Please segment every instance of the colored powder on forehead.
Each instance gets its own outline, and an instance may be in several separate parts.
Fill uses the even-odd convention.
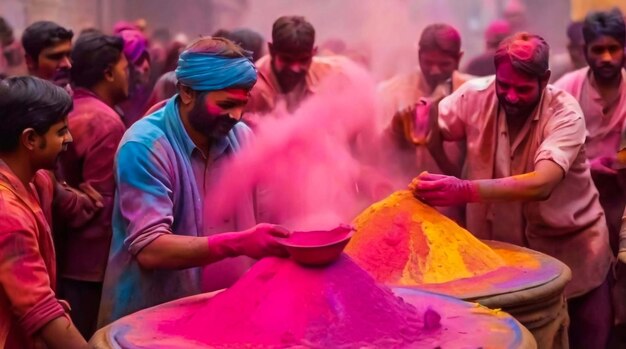
[[[399,191],[368,208],[354,220],[353,224],[357,231],[345,250],[355,261],[360,266],[373,275],[377,281],[388,284],[412,286],[416,285],[444,283],[459,279],[474,277],[488,273],[506,265],[505,261],[499,255],[454,222],[431,207],[415,199],[410,191]]]
[[[325,268],[305,268],[287,259],[267,258],[260,261],[232,287],[214,297],[206,307],[184,320],[189,326],[179,322],[162,325],[161,330],[179,335],[190,340],[196,340],[212,348],[259,347],[309,347],[314,348],[411,347],[410,343],[417,343],[438,327],[439,314],[436,309],[431,309],[427,314],[418,312],[416,308],[393,294],[389,289],[376,285],[372,277],[360,268],[345,254],[338,261]],[[429,330],[424,329],[425,317],[436,319],[429,321]],[[207,331],[198,331],[197,325],[203,326]]]

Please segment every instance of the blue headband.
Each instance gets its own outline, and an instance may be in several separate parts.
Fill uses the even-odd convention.
[[[175,71],[176,77],[181,84],[187,86],[196,91],[214,91],[232,87],[252,88],[257,80],[257,72],[255,67],[249,58],[245,57],[231,58],[208,53],[184,51],[180,56],[178,62],[178,66]]]

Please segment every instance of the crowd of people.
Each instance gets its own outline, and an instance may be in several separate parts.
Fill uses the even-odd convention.
[[[183,297],[228,288],[259,258],[288,255],[275,238],[288,236],[291,231],[259,215],[257,193],[252,191],[226,215],[214,214],[221,176],[246,176],[242,173],[225,173],[225,163],[243,149],[255,145],[255,128],[275,112],[291,114],[323,87],[323,81],[356,63],[367,69],[365,62],[329,49],[318,53],[315,27],[302,16],[283,16],[274,21],[269,42],[251,29],[223,30],[189,42],[158,30],[148,37],[145,21],[118,23],[109,33],[89,28],[78,33],[47,20],[32,23],[17,41],[9,24],[0,17],[0,292],[0,348],[83,348],[96,330],[128,314]],[[451,24],[430,24],[419,34],[415,71],[379,82],[367,143],[383,151],[370,166],[409,185],[416,198],[436,207],[480,238],[502,241],[539,251],[565,262],[573,276],[565,291],[569,316],[569,339],[571,348],[605,348],[621,341],[619,326],[626,326],[626,225],[622,227],[625,206],[626,92],[625,52],[626,32],[623,13],[615,10],[590,13],[567,28],[567,57],[550,58],[550,45],[539,35],[521,31],[505,19],[496,20],[485,30],[486,50],[463,66],[462,36]]]

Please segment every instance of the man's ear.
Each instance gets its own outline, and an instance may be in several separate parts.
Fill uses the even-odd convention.
[[[318,51],[318,46],[315,46],[312,50],[312,56],[313,56],[317,55]]]
[[[547,70],[543,77],[540,78],[540,85],[542,90],[546,87],[550,80],[551,72],[550,70]]]
[[[273,44],[270,42],[267,43],[268,47],[268,51],[269,53],[273,58],[274,54],[274,51]]]
[[[195,91],[193,91],[190,87],[182,85],[183,84],[178,83],[178,87],[179,95],[181,102],[184,105],[189,105],[193,102],[195,95]]]
[[[106,68],[104,72],[104,79],[108,82],[113,82],[115,79],[113,74],[112,67],[110,66]]]
[[[24,130],[23,130],[20,136],[20,143],[26,148],[31,151],[38,147],[39,140],[40,136],[37,133],[33,128],[28,128]]]
[[[30,55],[26,54],[24,55],[26,64],[29,71],[30,72],[36,71],[37,67],[37,63]]]

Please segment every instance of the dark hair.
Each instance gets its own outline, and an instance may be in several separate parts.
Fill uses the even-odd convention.
[[[567,36],[570,42],[577,45],[583,45],[584,43],[583,32],[582,30],[583,26],[583,22],[581,21],[574,21],[569,24],[567,28]]]
[[[0,45],[6,46],[11,44],[14,40],[14,34],[13,29],[7,21],[2,17],[0,17]]]
[[[296,51],[294,52],[310,51],[313,49],[315,42],[315,30],[311,23],[309,23],[303,16],[282,16],[274,22],[272,30],[272,47],[276,50],[286,52]]]
[[[419,42],[419,51],[430,51],[434,50],[441,51],[449,55],[456,57],[459,55],[461,48],[461,38],[459,32],[453,27],[447,24],[439,23],[428,25],[422,32]]]
[[[534,77],[540,78],[545,76],[549,68],[549,46],[543,38],[537,35],[521,32],[507,38],[500,43],[494,57],[494,62],[496,67],[506,61],[510,61],[514,68],[519,71]]]
[[[239,46],[226,38],[218,37],[201,37],[190,43],[183,51],[210,53],[229,58],[250,57],[249,52],[244,50]]]
[[[265,41],[262,35],[250,29],[245,28],[241,28],[230,31],[223,29],[218,30],[211,36],[216,37],[222,37],[230,40],[252,54],[252,60],[256,61],[260,58],[263,51],[263,46]]]
[[[13,77],[0,81],[0,152],[10,152],[17,149],[21,133],[28,128],[32,128],[40,135],[45,134],[53,124],[63,120],[71,110],[73,106],[72,99],[64,89],[45,80],[30,76]]]
[[[76,42],[72,51],[71,57],[73,62],[71,70],[71,75],[72,81],[76,86],[88,88],[92,87],[103,79],[106,70],[118,62],[123,52],[124,43],[122,38],[115,36],[111,36],[98,33],[87,33],[79,37]]]
[[[589,45],[593,41],[602,36],[609,36],[614,38],[619,42],[622,47],[625,45],[626,36],[626,32],[623,15],[619,9],[615,8],[613,10],[600,12],[590,12],[585,18],[582,29],[585,45]]]
[[[27,55],[28,55],[37,63],[39,55],[43,49],[57,44],[63,41],[71,41],[73,35],[72,31],[62,27],[53,22],[47,21],[38,21],[26,28],[22,36],[22,45]]]

